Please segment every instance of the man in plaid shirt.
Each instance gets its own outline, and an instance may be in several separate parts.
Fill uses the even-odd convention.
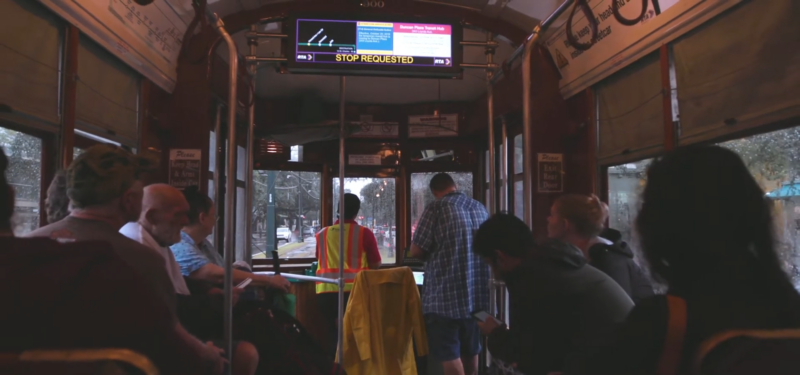
[[[471,312],[478,310],[488,310],[488,291],[489,267],[471,251],[474,234],[482,223],[488,219],[488,213],[482,204],[458,191],[456,185],[451,176],[445,173],[439,173],[430,180],[430,188],[436,200],[425,208],[417,224],[410,251],[412,257],[426,259],[424,287],[422,301],[431,358],[443,363],[444,375],[471,375],[477,373],[478,355],[481,350],[481,334]]]

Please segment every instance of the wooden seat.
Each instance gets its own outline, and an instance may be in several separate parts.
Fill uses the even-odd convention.
[[[700,347],[698,351],[695,374],[726,374],[731,375],[748,374],[781,375],[797,374],[800,367],[800,329],[786,329],[784,330],[747,330],[723,332],[708,339]]]
[[[159,375],[158,368],[146,357],[133,351],[125,349],[92,349],[90,350],[33,350],[20,353],[0,353],[0,373],[18,375],[48,375],[52,374],[67,375]]]

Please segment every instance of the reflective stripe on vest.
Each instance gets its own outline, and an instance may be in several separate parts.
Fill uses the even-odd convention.
[[[344,230],[346,251],[339,252],[339,240],[340,228],[338,224],[325,228],[317,234],[318,253],[318,267],[315,276],[338,280],[339,274],[339,260],[340,254],[344,256],[344,267],[345,291],[351,291],[356,276],[359,272],[368,268],[368,262],[364,245],[364,237],[366,233],[360,225],[345,223]],[[325,293],[338,292],[338,286],[334,284],[316,282],[316,293]]]

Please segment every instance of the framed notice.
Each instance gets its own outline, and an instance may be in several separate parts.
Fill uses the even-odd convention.
[[[443,114],[441,115],[419,115],[409,116],[408,122],[409,126],[409,138],[451,137],[458,136],[458,114]]]
[[[538,153],[538,192],[543,193],[558,193],[563,192],[563,154]]]
[[[394,122],[382,122],[362,121],[359,125],[359,130],[350,137],[359,138],[398,138],[399,134],[398,128],[398,123]]]
[[[350,154],[349,157],[349,165],[360,165],[379,166],[382,164],[381,155],[354,155]]]
[[[201,150],[197,149],[171,149],[169,161],[169,185],[182,190],[187,187],[195,185],[200,185],[201,157]]]

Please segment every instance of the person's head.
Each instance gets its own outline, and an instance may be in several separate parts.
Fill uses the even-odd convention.
[[[535,246],[533,235],[529,227],[521,220],[515,216],[507,213],[497,213],[480,226],[474,237],[473,244],[473,252],[479,256],[490,265],[494,272],[502,277],[515,269],[531,252]]]
[[[144,196],[142,202],[141,216],[138,221],[161,246],[170,246],[181,241],[180,235],[181,229],[189,223],[188,214],[191,207],[180,190],[166,184],[153,184],[144,188]]]
[[[738,155],[727,149],[716,146],[704,146],[679,149],[653,161],[647,172],[647,183],[643,193],[636,226],[644,253],[654,273],[669,283],[671,287],[685,288],[708,276],[709,270],[726,268],[727,272],[720,273],[733,276],[749,269],[765,271],[768,278],[776,277],[779,282],[788,283],[788,279],[782,270],[774,249],[770,204],[763,191]]]
[[[61,220],[69,215],[69,207],[70,203],[69,198],[67,195],[67,185],[66,170],[59,170],[55,175],[47,191],[47,195],[45,203],[48,223],[52,224]]]
[[[13,189],[8,182],[5,174],[9,166],[9,160],[1,147],[0,150],[0,234],[13,234],[11,223],[14,211],[15,201],[14,193]]]
[[[588,240],[596,237],[601,233],[608,215],[608,210],[606,205],[600,201],[598,197],[593,195],[589,196],[577,194],[567,194],[558,198],[551,207],[551,212],[548,218],[547,232],[549,238],[568,241],[575,238]]]
[[[188,218],[188,223],[186,227],[199,230],[203,235],[204,238],[212,233],[217,220],[215,207],[212,200],[205,194],[200,191],[198,185],[188,187],[183,190],[183,195],[189,205]]]
[[[450,175],[446,173],[439,173],[434,175],[430,182],[429,186],[432,193],[437,200],[448,194],[456,190],[457,187],[454,181]]]
[[[135,221],[140,215],[142,203],[143,185],[140,179],[141,175],[156,168],[157,162],[145,157],[135,155],[117,146],[108,144],[100,144],[88,148],[72,162],[66,172],[67,176],[67,193],[73,211],[81,211],[99,209],[117,216],[124,222]]]
[[[344,196],[344,204],[345,208],[344,217],[347,220],[354,220],[357,216],[360,210],[361,202],[357,195],[350,193],[345,193]]]

